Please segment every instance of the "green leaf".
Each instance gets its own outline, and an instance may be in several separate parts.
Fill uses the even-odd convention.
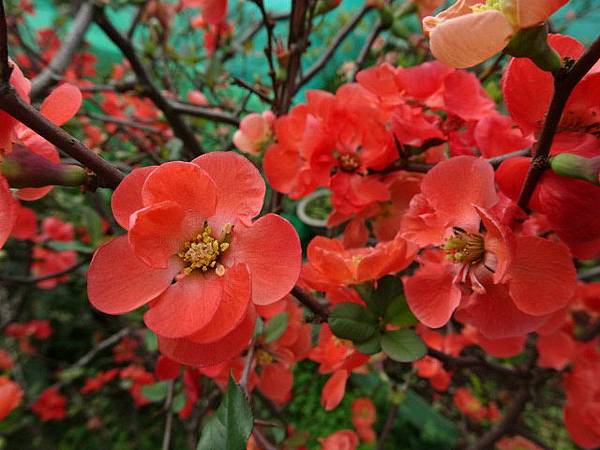
[[[367,340],[377,331],[378,323],[377,317],[367,308],[359,304],[346,302],[336,305],[329,316],[329,325],[334,335],[340,338],[352,340],[354,342],[363,342]]]
[[[403,299],[403,286],[401,282],[397,277],[391,276],[386,276],[379,280],[377,284],[377,289],[374,290],[369,298],[365,299],[371,310],[375,312],[376,315],[380,317],[384,315],[391,304]]]
[[[418,323],[416,318],[408,307],[405,297],[402,295],[394,297],[393,301],[388,305],[384,315],[384,320],[386,324],[392,324],[398,326],[409,326]]]
[[[242,450],[246,448],[246,444],[253,427],[253,417],[251,409],[246,397],[240,386],[230,377],[227,390],[219,407],[213,416],[207,420],[202,432],[197,448],[197,450]]]
[[[146,349],[150,352],[154,352],[158,350],[158,342],[156,334],[149,330],[146,330],[144,337],[144,343],[146,347]]]
[[[288,312],[283,312],[276,315],[269,319],[264,329],[264,342],[269,343],[274,341],[278,339],[284,333],[287,328],[288,322]]]
[[[381,345],[384,352],[393,360],[401,362],[410,362],[418,359],[424,356],[427,350],[425,345],[419,336],[412,329],[400,329],[402,330],[390,331],[386,331],[381,340]]]
[[[372,337],[363,342],[356,345],[357,350],[364,354],[370,355],[378,353],[381,351],[381,333],[375,333]]]
[[[173,397],[173,399],[171,408],[174,413],[179,413],[184,407],[186,402],[186,398],[184,394],[180,393]]]
[[[147,384],[142,387],[142,393],[145,398],[152,402],[157,402],[162,401],[166,397],[168,389],[168,382],[163,381],[152,384]]]
[[[61,241],[49,241],[44,244],[49,248],[56,251],[63,251],[72,250],[81,253],[89,254],[93,253],[93,249],[77,241],[71,241],[67,242]]]

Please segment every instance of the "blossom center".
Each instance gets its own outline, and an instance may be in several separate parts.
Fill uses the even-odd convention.
[[[219,261],[220,256],[230,247],[232,224],[226,224],[219,238],[212,237],[212,227],[205,225],[199,234],[192,240],[185,243],[182,251],[177,254],[182,259],[185,264],[183,271],[186,275],[197,269],[203,272],[213,269],[218,276],[222,276],[225,272],[225,268]]]
[[[351,154],[341,154],[338,158],[338,162],[341,169],[346,172],[353,172],[357,170],[360,166],[360,161],[357,155]]]
[[[274,360],[272,355],[267,351],[263,349],[257,349],[256,352],[256,358],[259,365],[263,366],[271,364]]]
[[[483,235],[473,234],[462,231],[455,230],[454,235],[447,240],[443,248],[446,252],[446,258],[454,262],[459,263],[474,264],[482,260],[485,251]]]

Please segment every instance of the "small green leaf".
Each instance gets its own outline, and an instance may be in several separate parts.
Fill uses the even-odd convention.
[[[398,326],[408,326],[416,324],[418,322],[408,306],[405,298],[402,294],[398,296],[394,297],[393,301],[388,305],[384,315],[384,320],[386,324],[392,324]]]
[[[381,351],[381,333],[375,333],[372,337],[367,340],[356,345],[356,349],[360,352],[364,354],[370,355],[375,354]]]
[[[56,251],[68,251],[72,250],[80,253],[89,254],[93,253],[93,249],[77,241],[71,241],[67,242],[61,241],[49,241],[44,244],[49,248]]]
[[[145,331],[144,339],[144,343],[146,347],[146,349],[150,352],[154,352],[158,350],[158,342],[157,337],[152,331],[148,330]]]
[[[410,362],[419,359],[425,355],[427,349],[420,337],[411,329],[400,329],[402,330],[390,331],[386,331],[381,340],[381,345],[384,352],[393,360],[401,362]]]
[[[377,331],[378,323],[377,317],[367,308],[359,304],[346,302],[336,305],[329,316],[329,325],[333,333],[338,337],[351,340],[354,342],[363,342],[367,340]]]
[[[367,304],[369,308],[377,317],[383,317],[390,304],[394,303],[399,298],[403,299],[403,286],[401,282],[397,277],[391,276],[386,276],[377,281],[377,289],[362,288],[361,294],[363,299]]]
[[[228,388],[217,411],[207,420],[202,432],[197,448],[197,450],[242,450],[246,448],[246,444],[253,427],[253,417],[251,409],[246,397],[240,386],[230,377]]]
[[[174,413],[178,413],[182,410],[185,405],[186,401],[186,396],[182,393],[178,393],[173,399],[171,408]]]
[[[264,342],[269,343],[274,341],[278,339],[284,333],[287,328],[288,322],[288,312],[283,312],[276,315],[269,319],[264,329]]]
[[[145,398],[152,402],[157,402],[162,401],[166,397],[168,389],[168,382],[163,381],[152,384],[147,384],[142,387],[142,393]]]

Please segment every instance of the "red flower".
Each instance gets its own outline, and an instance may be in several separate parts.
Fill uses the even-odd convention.
[[[564,417],[565,425],[573,440],[580,446],[586,449],[591,449],[600,446],[600,388],[597,382],[598,373],[600,373],[600,352],[594,347],[598,345],[596,339],[583,347],[575,359],[573,369],[570,374],[565,377],[565,387],[567,395],[566,404],[564,408]]]
[[[66,407],[67,399],[59,391],[57,387],[51,387],[44,390],[31,407],[32,411],[43,421],[58,420],[63,420],[66,416]]]
[[[285,296],[295,284],[299,274],[301,254],[299,239],[292,226],[279,216],[268,214],[252,223],[252,218],[261,211],[265,189],[264,182],[252,164],[244,158],[233,153],[214,152],[202,156],[190,163],[174,162],[135,170],[122,182],[113,195],[112,206],[115,218],[129,232],[99,248],[92,261],[88,275],[88,292],[91,303],[101,311],[111,314],[122,314],[148,303],[149,308],[144,317],[145,324],[158,335],[160,352],[181,363],[201,366],[214,364],[235,357],[249,342],[255,321],[254,305],[270,304]]]
[[[496,450],[542,450],[542,448],[529,440],[521,436],[515,436],[511,437],[505,436],[496,443]]]
[[[0,421],[4,419],[8,414],[20,404],[23,394],[23,392],[19,385],[4,376],[0,376]]]
[[[414,258],[416,247],[398,234],[394,239],[388,242],[382,242],[373,247],[366,247],[346,249],[340,240],[317,236],[310,242],[307,251],[308,263],[303,267],[302,278],[308,285],[317,290],[331,290],[343,285],[361,284],[367,281],[376,280],[388,274],[393,274],[407,267]]]
[[[321,450],[354,450],[358,447],[359,441],[358,437],[354,431],[350,430],[340,430],[324,438],[318,438],[322,446]]]
[[[414,197],[403,225],[404,237],[415,240],[422,247],[445,243],[441,249],[426,252],[420,258],[421,267],[412,275],[403,278],[408,304],[419,320],[430,328],[437,328],[446,324],[455,310],[461,305],[458,318],[475,326],[487,337],[493,339],[520,336],[541,326],[550,314],[566,306],[573,296],[576,285],[576,273],[568,250],[560,243],[533,236],[515,236],[504,223],[506,211],[498,206],[495,210],[489,209],[498,203],[493,181],[493,169],[488,163],[473,157],[459,156],[438,164],[422,180],[422,193]],[[482,224],[486,231],[480,231]]]
[[[463,413],[475,421],[480,421],[486,418],[487,414],[487,409],[482,404],[471,392],[468,388],[460,388],[456,389],[453,398],[454,405]]]
[[[368,398],[364,397],[365,398],[357,398],[353,401],[351,406],[352,412],[352,422],[361,440],[368,443],[375,441],[375,436],[373,428],[376,418],[376,410],[372,401]]]

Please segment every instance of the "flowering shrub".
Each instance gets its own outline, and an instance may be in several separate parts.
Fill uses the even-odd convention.
[[[77,449],[186,448],[201,450],[298,449],[592,449],[600,446],[600,105],[600,39],[585,32],[576,39],[570,26],[594,11],[573,0],[358,1],[306,0],[277,11],[278,2],[206,0],[57,4],[60,14],[74,7],[72,22],[31,29],[32,17],[45,1],[0,1],[0,447]],[[99,33],[113,44],[106,59],[97,46]],[[115,17],[131,18],[126,30]]]

